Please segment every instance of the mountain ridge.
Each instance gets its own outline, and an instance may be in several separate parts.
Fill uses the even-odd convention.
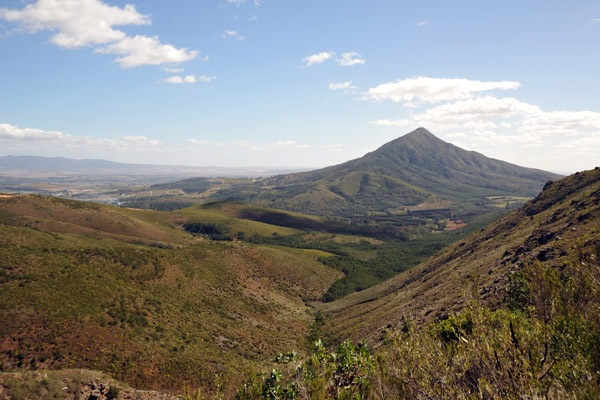
[[[447,208],[451,204],[459,208],[467,204],[471,206],[485,205],[487,196],[506,195],[524,197],[534,197],[540,191],[545,182],[561,178],[558,174],[535,169],[522,167],[459,148],[438,138],[424,128],[420,128],[383,145],[360,158],[317,170],[276,176],[218,191],[211,195],[209,199],[230,200],[316,215],[349,217],[374,213],[396,214],[408,211],[417,205],[421,210]]]

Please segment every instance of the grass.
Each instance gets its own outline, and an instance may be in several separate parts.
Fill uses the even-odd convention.
[[[505,195],[507,196],[490,196],[484,197],[490,201],[493,206],[504,209],[513,209],[521,206],[527,201],[532,198],[527,197],[511,196]]]

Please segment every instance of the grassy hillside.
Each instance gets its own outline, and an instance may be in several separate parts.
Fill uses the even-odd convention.
[[[370,399],[534,399],[600,399],[600,182],[600,169],[596,168],[547,185],[538,197],[496,223],[451,246],[434,258],[382,284],[327,305],[322,328],[335,345],[327,348],[317,341],[310,357],[298,360],[292,352],[277,356],[274,370],[251,376],[238,390],[239,399],[262,399],[271,392],[279,398]],[[367,340],[367,344],[344,340],[348,336]]]
[[[476,298],[496,309],[502,305],[514,279],[526,266],[541,263],[548,267],[561,268],[577,253],[595,252],[600,248],[600,169],[576,174],[564,179],[546,185],[542,193],[519,209],[508,214],[495,223],[449,246],[426,262],[383,283],[323,306],[323,311],[330,317],[324,328],[334,338],[350,337],[378,341],[384,328],[400,326],[406,316],[419,325],[443,318],[465,308],[470,298]]]
[[[206,235],[191,235],[182,226],[192,220],[217,223],[244,234],[290,235],[295,229],[227,217],[202,210],[189,210],[179,213],[128,210],[93,204],[35,196],[0,197],[0,370],[51,368],[89,368],[104,371],[135,386],[179,391],[187,383],[211,388],[218,376],[234,376],[252,363],[262,364],[281,348],[307,348],[306,338],[314,318],[309,302],[320,297],[341,274],[321,263],[320,258],[330,254],[319,250],[256,245],[242,242],[210,240]]]

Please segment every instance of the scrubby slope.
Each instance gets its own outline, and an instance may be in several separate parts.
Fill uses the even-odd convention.
[[[165,213],[121,209],[113,207],[34,196],[0,197],[0,366],[2,370],[48,368],[90,368],[108,372],[134,386],[179,391],[186,383],[211,388],[218,374],[232,377],[250,363],[264,363],[275,351],[287,348],[305,348],[307,335],[314,318],[306,302],[320,297],[341,274],[317,261],[327,253],[321,251],[257,245],[227,241],[214,241],[187,233],[182,226],[187,220],[203,220],[203,212],[191,210],[183,213]],[[221,216],[231,226],[243,229],[246,223],[266,233],[279,232],[285,228],[252,221],[243,221]]]
[[[575,254],[600,247],[600,169],[579,173],[546,185],[541,194],[518,210],[510,213],[495,223],[470,236],[451,245],[421,265],[372,288],[351,295],[323,307],[329,317],[325,330],[335,338],[355,337],[375,341],[380,340],[382,329],[397,327],[406,316],[418,324],[446,317],[456,311],[463,309],[470,298],[478,298],[492,307],[499,306],[504,299],[512,276],[522,270],[525,265],[541,262],[546,266],[560,268]]]

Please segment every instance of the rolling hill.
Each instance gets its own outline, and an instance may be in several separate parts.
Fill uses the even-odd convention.
[[[274,353],[283,348],[305,349],[314,315],[309,303],[319,298],[342,274],[319,260],[332,254],[321,250],[255,244],[234,240],[235,234],[285,237],[302,233],[298,229],[233,217],[213,209],[194,208],[175,213],[135,210],[57,198],[2,195],[0,201],[0,370],[84,368],[101,370],[138,387],[179,391],[187,384],[210,389],[221,378],[235,382],[234,377],[253,364],[261,365],[269,361]],[[211,240],[208,234],[192,233],[188,226],[200,223],[221,229],[228,240]],[[325,233],[320,242],[335,242],[338,247],[361,238]]]

